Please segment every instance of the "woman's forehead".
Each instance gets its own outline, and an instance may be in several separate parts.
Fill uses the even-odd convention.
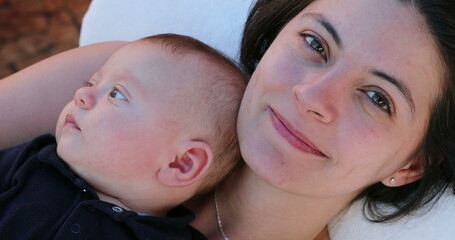
[[[363,36],[372,36],[381,35],[388,31],[398,29],[404,29],[408,28],[412,31],[429,33],[430,32],[426,25],[423,17],[413,5],[409,4],[405,4],[398,0],[345,0],[341,1],[335,0],[316,0],[301,11],[296,18],[302,18],[309,15],[322,16],[329,20],[331,24],[344,31],[350,34],[356,33]]]

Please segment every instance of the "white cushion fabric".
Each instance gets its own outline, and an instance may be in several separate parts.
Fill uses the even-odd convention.
[[[337,218],[329,225],[331,240],[392,240],[396,239],[401,240],[451,240],[455,239],[455,196],[447,191],[431,209],[423,209],[410,216],[405,217],[397,221],[389,223],[372,223],[368,221],[363,217],[362,212],[363,201],[355,202],[347,211]]]
[[[192,36],[223,52],[234,59],[238,59],[239,49],[244,23],[250,8],[254,0],[158,0],[93,0],[83,19],[80,38],[80,46],[104,41],[123,40],[132,41],[147,36],[162,33],[175,33]]]

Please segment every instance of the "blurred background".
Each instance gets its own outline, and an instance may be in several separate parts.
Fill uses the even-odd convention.
[[[0,79],[28,66],[42,59],[71,48],[77,47],[81,22],[83,16],[89,5],[91,0],[0,0]]]

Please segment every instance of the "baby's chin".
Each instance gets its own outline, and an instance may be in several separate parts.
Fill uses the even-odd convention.
[[[60,135],[56,133],[56,140],[57,144],[56,151],[57,155],[67,164],[71,166],[75,163],[76,159],[82,157],[77,152],[75,148],[74,144],[71,144],[71,140],[67,137],[63,136],[57,136]]]
[[[61,138],[62,131],[62,127],[57,126],[55,130],[55,137],[57,144],[58,145]]]
[[[78,154],[75,153],[66,147],[64,143],[62,144],[57,144],[56,152],[59,157],[76,175],[81,176],[82,171],[81,170],[78,166],[82,164],[80,161],[80,158],[78,158]]]
[[[56,135],[57,143],[56,152],[59,157],[65,162],[67,161],[64,159],[68,159],[68,154],[66,150],[66,147],[62,144],[59,143],[59,139],[57,137]]]

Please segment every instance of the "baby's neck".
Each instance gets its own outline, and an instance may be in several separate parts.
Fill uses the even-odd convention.
[[[149,209],[145,210],[136,209],[133,207],[129,207],[129,204],[119,199],[109,195],[103,193],[98,191],[95,191],[97,194],[100,200],[113,204],[122,208],[126,210],[138,212],[136,213],[142,213],[151,215],[156,216],[165,216],[168,210],[167,208],[160,211],[153,210]]]
[[[314,239],[326,226],[330,219],[343,209],[347,203],[324,201],[316,201],[295,196],[277,189],[260,180],[249,168],[245,167],[231,174],[225,182],[217,188],[217,197],[223,229],[229,239],[240,239],[244,240],[253,239],[257,240],[266,239]],[[222,239],[218,227],[213,194],[202,201],[198,201],[196,206],[188,206],[196,213],[197,219],[191,224],[210,239]]]
[[[107,195],[101,192],[97,191],[96,192],[100,200],[107,202],[108,202],[115,205],[127,210],[132,211],[134,211],[126,205],[121,201],[120,200],[109,195]]]

